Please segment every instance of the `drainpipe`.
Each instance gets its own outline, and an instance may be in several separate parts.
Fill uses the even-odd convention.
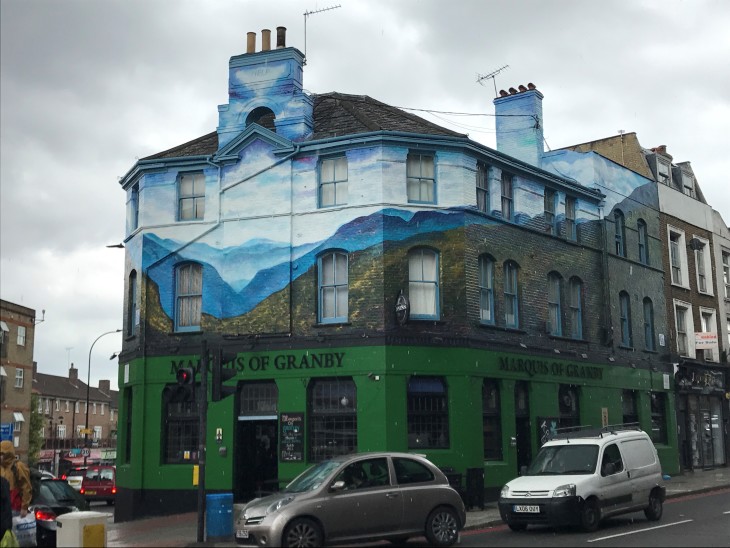
[[[602,245],[603,290],[604,292],[604,310],[606,330],[606,337],[603,343],[607,346],[609,338],[613,349],[613,330],[611,310],[610,277],[610,270],[608,264],[608,253],[607,244],[608,240],[607,229],[607,223],[601,207],[600,215],[603,227],[601,231],[601,235],[603,240]]]

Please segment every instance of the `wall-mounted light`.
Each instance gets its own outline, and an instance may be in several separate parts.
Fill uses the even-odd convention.
[[[380,380],[380,376],[375,374],[371,372],[372,373],[368,373],[367,377],[371,380],[376,382]]]
[[[560,350],[558,349],[554,349],[554,353],[559,354],[560,354]]]
[[[527,349],[527,345],[521,342],[519,343],[520,347]]]
[[[608,359],[610,362],[614,362],[615,360],[615,358],[613,357],[608,357]]]

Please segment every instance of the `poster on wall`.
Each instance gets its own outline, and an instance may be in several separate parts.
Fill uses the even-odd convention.
[[[537,427],[538,445],[541,446],[548,441],[557,435],[557,431],[559,422],[559,417],[537,417],[537,421],[538,429]]]
[[[281,413],[279,422],[280,426],[279,446],[280,448],[280,462],[302,462],[304,459],[304,413],[298,413]]]

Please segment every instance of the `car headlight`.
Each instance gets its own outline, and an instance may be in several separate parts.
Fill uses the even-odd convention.
[[[505,498],[509,497],[509,486],[505,484],[502,488],[500,493],[500,497],[504,497]]]
[[[280,499],[274,503],[269,506],[266,511],[266,515],[268,515],[279,510],[279,509],[293,500],[293,497],[288,497],[286,498]]]
[[[553,497],[561,497],[576,496],[576,484],[566,484],[557,487],[553,493]]]

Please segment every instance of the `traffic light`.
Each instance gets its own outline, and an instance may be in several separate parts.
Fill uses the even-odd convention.
[[[215,402],[219,401],[236,392],[236,386],[224,386],[224,382],[236,376],[236,369],[224,367],[224,363],[234,362],[238,354],[225,351],[220,347],[213,360],[211,401]]]
[[[178,386],[177,390],[176,399],[183,402],[195,402],[195,373],[193,368],[181,368],[177,370],[176,377]]]

